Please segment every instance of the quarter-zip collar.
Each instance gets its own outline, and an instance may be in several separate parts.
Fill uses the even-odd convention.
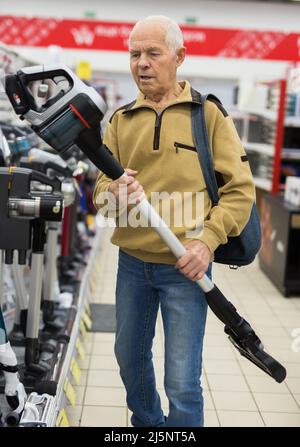
[[[139,92],[136,100],[131,107],[126,108],[122,113],[125,114],[141,108],[148,108],[154,110],[157,114],[161,115],[166,109],[174,105],[182,103],[196,103],[200,104],[200,99],[195,97],[193,90],[189,82],[185,80],[178,83],[181,85],[182,89],[181,93],[166,106],[158,111],[155,107],[148,103],[146,99],[144,94],[140,91]]]
[[[153,143],[153,150],[155,151],[159,150],[160,134],[162,117],[164,112],[168,109],[176,105],[184,103],[193,104],[200,104],[200,97],[198,93],[193,89],[188,81],[184,81],[180,82],[182,90],[176,99],[172,100],[167,106],[162,109],[158,110],[146,101],[144,94],[140,91],[135,102],[130,103],[122,113],[125,114],[138,110],[147,108],[153,110],[156,115],[154,132]]]

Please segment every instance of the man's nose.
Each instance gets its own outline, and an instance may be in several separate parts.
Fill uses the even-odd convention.
[[[139,67],[144,69],[148,67],[149,67],[149,62],[147,56],[143,54],[141,54],[138,62]]]

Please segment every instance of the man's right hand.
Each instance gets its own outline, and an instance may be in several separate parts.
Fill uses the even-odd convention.
[[[109,191],[113,193],[115,197],[118,206],[127,206],[128,203],[133,204],[138,204],[142,199],[144,195],[144,191],[142,185],[133,177],[139,172],[126,167],[125,171],[127,175],[122,175],[118,180],[112,181],[109,187]]]

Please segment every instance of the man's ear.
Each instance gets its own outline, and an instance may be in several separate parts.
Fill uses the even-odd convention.
[[[178,68],[183,62],[185,58],[186,53],[186,49],[187,48],[183,47],[176,50],[176,64]]]

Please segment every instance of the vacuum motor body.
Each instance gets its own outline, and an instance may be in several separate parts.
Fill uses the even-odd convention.
[[[107,109],[105,102],[95,89],[86,85],[66,67],[55,67],[35,66],[21,69],[15,74],[5,76],[5,90],[15,111],[22,119],[26,119],[31,125],[32,129],[48,144],[60,153],[69,149],[84,130],[97,127],[101,121]]]

